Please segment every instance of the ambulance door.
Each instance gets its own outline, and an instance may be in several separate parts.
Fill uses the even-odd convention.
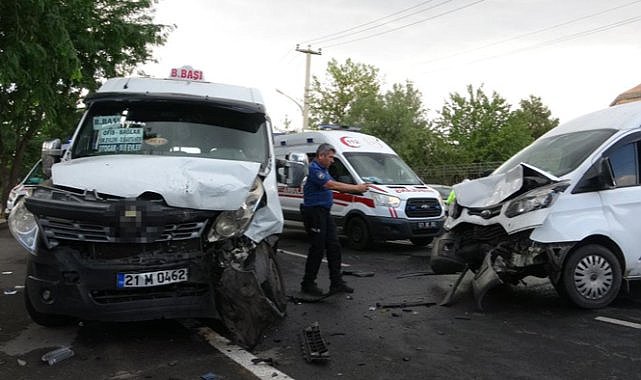
[[[354,195],[346,193],[334,192],[333,196],[334,200],[332,208],[332,214],[339,218],[344,217],[349,212],[354,200]],[[354,178],[338,155],[334,156],[334,162],[328,170],[330,174],[335,181],[351,184],[355,184],[356,182]]]

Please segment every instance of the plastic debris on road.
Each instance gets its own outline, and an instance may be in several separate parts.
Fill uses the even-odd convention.
[[[212,372],[208,372],[208,373],[201,375],[200,378],[202,380],[218,380],[221,378]]]
[[[76,353],[68,347],[61,347],[57,349],[49,352],[43,355],[41,359],[43,362],[47,362],[50,366],[71,357]]]
[[[15,295],[17,292],[18,291],[14,288],[7,288],[9,289],[4,289],[3,293],[6,295]]]

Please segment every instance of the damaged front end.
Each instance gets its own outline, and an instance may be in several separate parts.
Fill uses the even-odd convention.
[[[499,175],[461,183],[455,187],[456,203],[451,206],[448,219],[445,226],[447,232],[435,241],[430,264],[435,273],[441,274],[462,272],[461,277],[465,275],[468,269],[474,273],[472,284],[477,307],[482,310],[482,300],[488,290],[501,284],[518,284],[526,276],[549,277],[555,285],[560,275],[562,259],[571,247],[571,243],[546,244],[530,240],[531,232],[543,223],[549,212],[549,208],[568,186],[568,182],[562,181],[524,163],[503,175]]]
[[[221,318],[238,343],[250,348],[258,342],[262,330],[275,320],[284,316],[286,304],[283,281],[274,254],[275,236],[269,236],[256,243],[244,234],[255,212],[265,200],[258,177],[243,206],[236,211],[213,211],[168,206],[161,195],[148,193],[137,198],[122,198],[92,192],[46,187],[37,188],[16,213],[31,214],[39,237],[29,258],[26,286],[27,308],[35,322],[45,325],[55,325],[69,317],[107,321],[128,321],[170,318]]]

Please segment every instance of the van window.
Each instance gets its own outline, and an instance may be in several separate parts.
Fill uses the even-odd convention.
[[[356,184],[352,176],[349,172],[345,166],[338,157],[334,157],[334,163],[330,166],[328,170],[333,179],[340,182],[351,184]]]
[[[615,179],[615,183],[617,187],[633,186],[638,184],[638,162],[637,143],[632,143],[621,146],[609,154],[609,158]]]
[[[601,145],[617,131],[610,129],[600,129],[598,130],[591,130],[581,131],[541,138],[519,152],[495,170],[493,174],[500,174],[506,172],[521,163],[527,163],[540,169],[556,176],[562,176],[576,169],[595,149]]]
[[[343,154],[363,181],[375,184],[390,185],[394,184],[403,185],[421,185],[421,181],[407,164],[397,155],[372,152],[347,152]]]

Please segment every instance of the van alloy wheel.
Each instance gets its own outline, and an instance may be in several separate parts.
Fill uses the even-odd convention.
[[[606,247],[596,244],[588,244],[577,249],[568,257],[563,269],[562,283],[566,296],[579,307],[592,309],[605,307],[613,301],[618,294],[622,280],[622,271],[620,263],[613,252]]]

